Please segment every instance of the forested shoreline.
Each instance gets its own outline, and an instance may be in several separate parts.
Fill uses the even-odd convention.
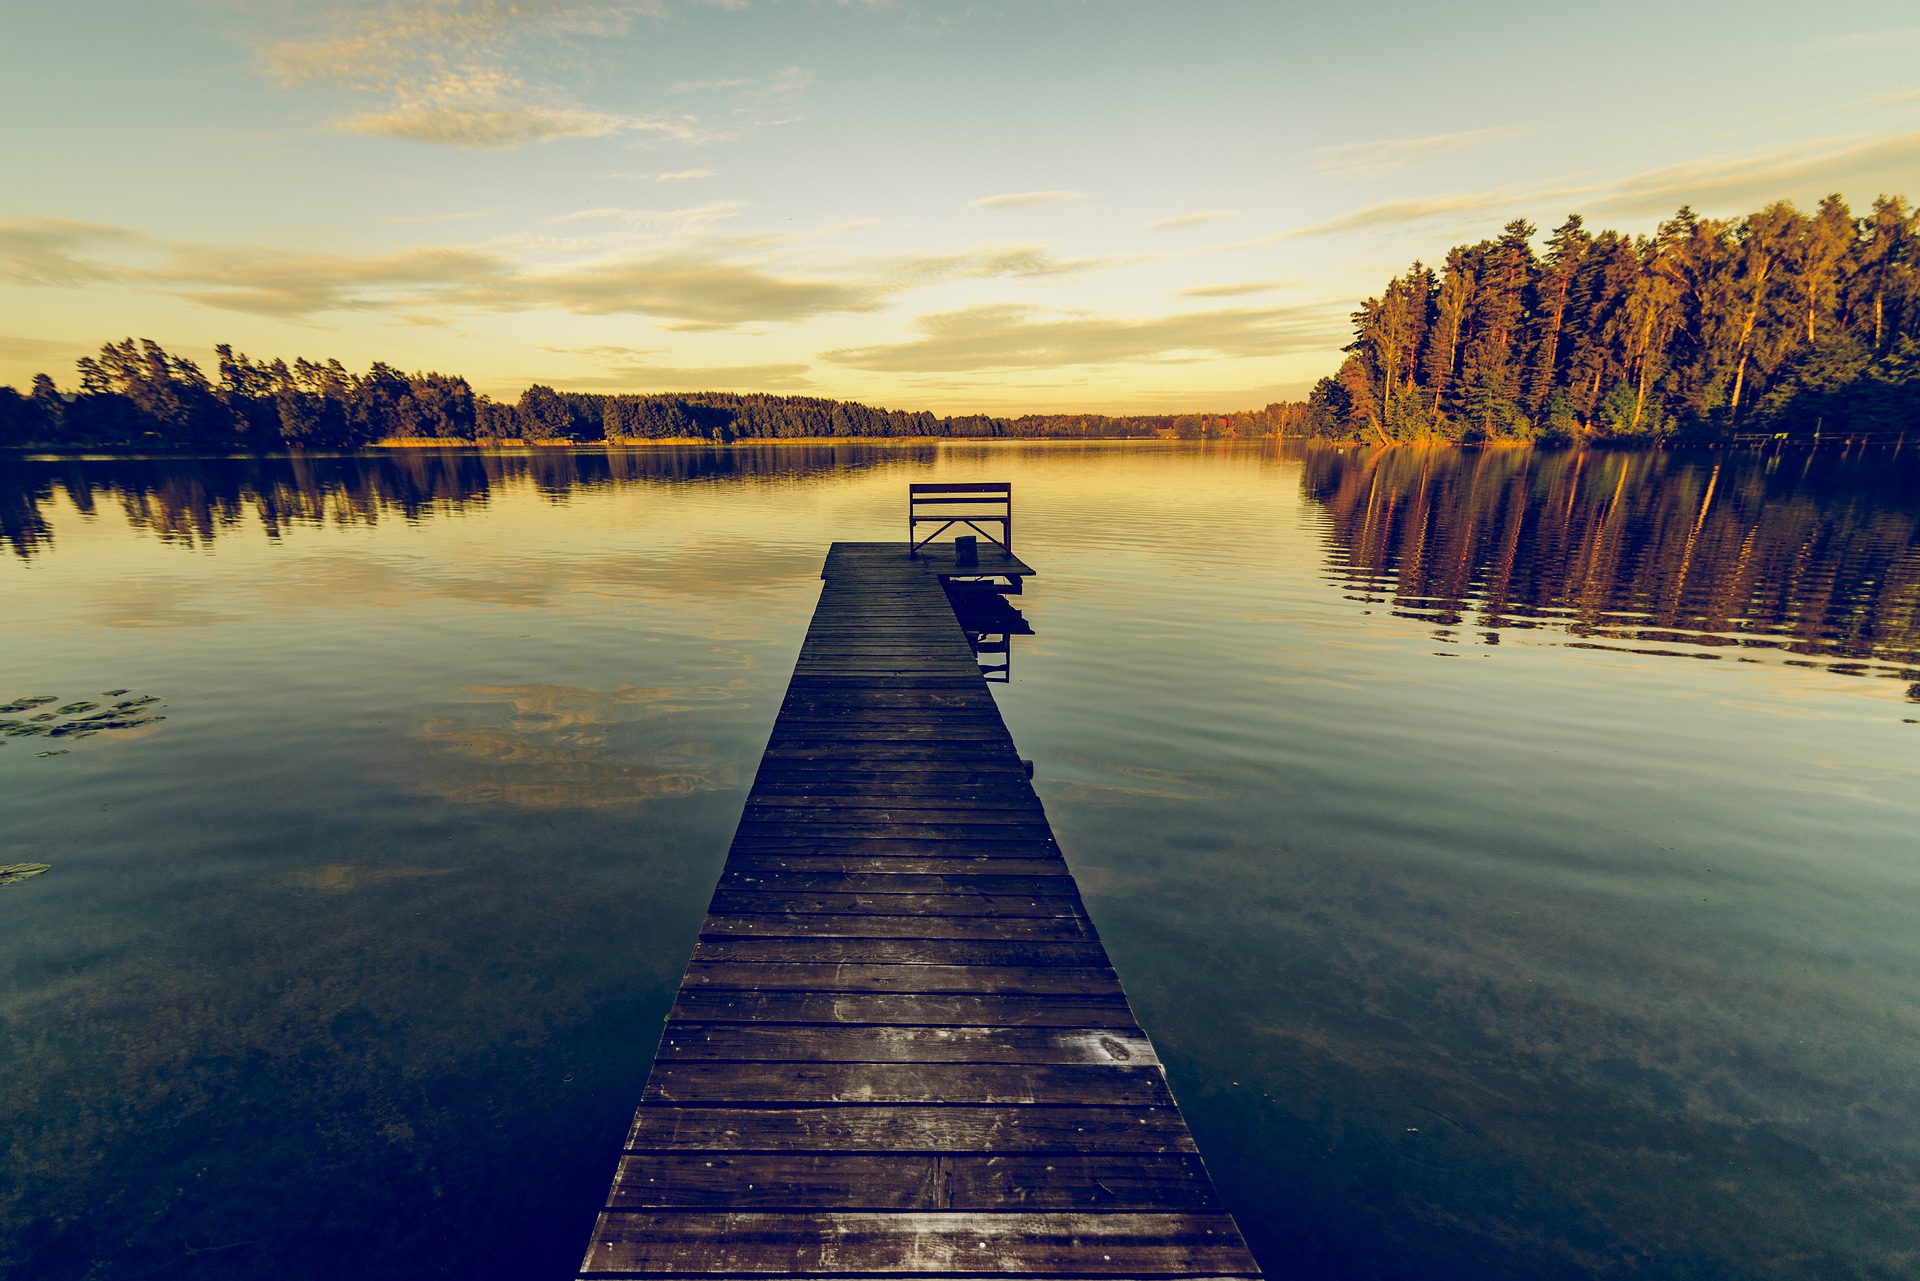
[[[1320,381],[1308,399],[1305,434],[1379,441],[1711,441],[1755,435],[1897,435],[1920,424],[1920,227],[1906,199],[1883,196],[1860,218],[1835,194],[1809,216],[1783,201],[1740,219],[1703,219],[1686,206],[1649,236],[1590,231],[1572,215],[1535,252],[1533,225],[1516,219],[1497,238],[1450,250],[1438,272],[1417,261],[1353,314],[1354,338],[1339,372]]]
[[[0,448],[263,450],[360,447],[385,442],[634,442],[886,438],[1046,439],[1307,437],[1392,442],[1699,443],[1781,436],[1900,436],[1920,423],[1920,218],[1903,197],[1882,197],[1860,218],[1836,194],[1809,215],[1781,202],[1739,219],[1703,219],[1684,207],[1650,236],[1591,231],[1573,214],[1535,250],[1535,227],[1516,219],[1497,238],[1451,249],[1437,272],[1418,261],[1352,314],[1353,337],[1340,370],[1316,384],[1307,400],[1228,414],[941,416],[814,397],[748,393],[583,394],[535,384],[511,404],[475,392],[465,376],[404,372],[381,362],[359,375],[335,360],[256,361],[221,344],[214,373],[148,339],[111,342],[78,363],[71,389],[40,373],[26,393],[0,386]]]
[[[192,360],[170,353],[154,341],[127,339],[77,362],[78,387],[63,391],[48,374],[37,375],[27,395],[0,386],[0,445],[35,448],[172,448],[260,450],[361,447],[386,441],[514,442],[691,441],[720,444],[758,440],[860,438],[1117,438],[1274,436],[1301,418],[1304,406],[1278,405],[1246,413],[1115,417],[1095,414],[1032,414],[1015,418],[890,410],[823,398],[752,393],[622,394],[568,392],[536,383],[510,404],[476,393],[464,376],[403,372],[380,362],[358,375],[335,360],[255,361],[225,345],[217,347],[218,367],[211,378]]]

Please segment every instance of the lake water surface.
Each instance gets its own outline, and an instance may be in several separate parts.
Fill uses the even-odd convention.
[[[830,540],[898,538],[909,480],[1013,480],[1031,623],[998,696],[1093,913],[1227,1202],[1271,1275],[1340,1278],[1887,1278],[1920,1276],[1920,478],[1913,455],[1717,454],[1029,445],[422,453],[234,460],[17,460],[0,463],[0,796],[0,862],[52,865],[0,890],[0,1275],[37,1278],[562,1278],[575,1267],[812,608]]]

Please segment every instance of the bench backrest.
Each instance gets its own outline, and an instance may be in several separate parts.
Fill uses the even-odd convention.
[[[950,528],[965,527],[1011,554],[1012,485],[1005,482],[984,483],[913,483],[909,485],[909,537],[912,551],[916,551]],[[930,525],[935,527],[922,538],[921,529]],[[994,526],[998,533],[990,532],[985,526]]]

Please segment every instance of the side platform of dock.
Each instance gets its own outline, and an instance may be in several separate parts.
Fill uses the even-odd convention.
[[[911,556],[905,543],[835,543],[827,559],[822,593],[583,1264],[581,1277],[1258,1277],[1257,1268],[1217,1197],[1148,1039],[1137,1024],[941,580],[952,573],[1023,577],[1032,571],[995,546],[961,569],[947,543]]]

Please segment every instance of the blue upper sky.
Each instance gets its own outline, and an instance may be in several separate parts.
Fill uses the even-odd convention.
[[[460,372],[499,395],[537,380],[578,389],[796,390],[934,410],[1242,408],[1295,393],[1336,364],[1348,310],[1406,264],[1525,216],[1546,229],[1577,210],[1593,225],[1645,231],[1684,202],[1714,217],[1838,191],[1860,207],[1882,192],[1920,196],[1920,14],[1909,4],[1619,3],[1605,7],[1030,0],[971,4],[644,0],[0,0],[0,380],[21,384],[41,368],[70,383],[72,359],[108,339],[142,335],[200,357],[227,340],[258,357],[301,354]]]

